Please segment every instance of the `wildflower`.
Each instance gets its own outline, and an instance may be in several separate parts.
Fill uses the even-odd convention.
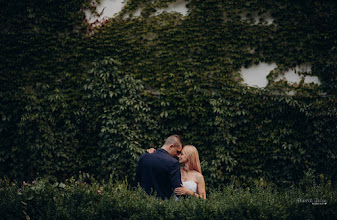
[[[79,174],[81,174],[81,171],[79,171]]]
[[[31,182],[34,184],[37,182],[35,180]]]
[[[24,180],[23,183],[23,185],[26,186],[28,185],[28,182],[27,184]]]
[[[98,191],[98,192],[101,196],[101,191],[99,190]]]

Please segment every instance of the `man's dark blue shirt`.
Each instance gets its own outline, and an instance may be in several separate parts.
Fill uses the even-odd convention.
[[[173,158],[165,149],[159,149],[152,154],[146,153],[141,156],[138,163],[136,171],[135,182],[136,186],[139,182],[141,187],[145,190],[147,194],[152,194],[156,192],[158,197],[165,199],[170,198],[175,188],[180,187],[181,182],[181,178],[180,165],[177,159]]]

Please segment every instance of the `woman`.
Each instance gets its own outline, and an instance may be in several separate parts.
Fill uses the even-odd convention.
[[[182,186],[175,189],[174,192],[177,195],[189,195],[206,199],[205,182],[201,170],[200,162],[198,152],[196,148],[192,145],[185,145],[182,150],[181,154],[179,156],[179,163],[182,165],[181,170]],[[146,151],[152,154],[155,150],[152,148]]]

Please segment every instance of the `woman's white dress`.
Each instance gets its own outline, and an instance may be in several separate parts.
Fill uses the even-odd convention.
[[[188,181],[182,182],[183,186],[190,190],[192,190],[195,194],[197,191],[197,183],[196,183],[192,180]],[[175,200],[178,200],[178,198],[179,197],[175,196]]]

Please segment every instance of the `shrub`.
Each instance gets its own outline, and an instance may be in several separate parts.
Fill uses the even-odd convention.
[[[177,200],[164,200],[148,195],[140,189],[130,189],[125,182],[113,183],[112,178],[106,183],[99,184],[91,177],[82,178],[76,179],[72,178],[65,183],[51,182],[45,178],[32,183],[23,183],[21,187],[5,180],[1,180],[0,193],[0,215],[6,219],[21,219],[25,218],[38,219],[178,219],[299,219],[333,219],[337,214],[337,206],[336,189],[327,184],[318,184],[303,190],[296,188],[281,190],[271,187],[258,186],[251,188],[236,187],[232,184],[225,187],[221,190],[210,191],[206,200],[187,197]],[[312,202],[327,202],[327,204],[313,205]]]

